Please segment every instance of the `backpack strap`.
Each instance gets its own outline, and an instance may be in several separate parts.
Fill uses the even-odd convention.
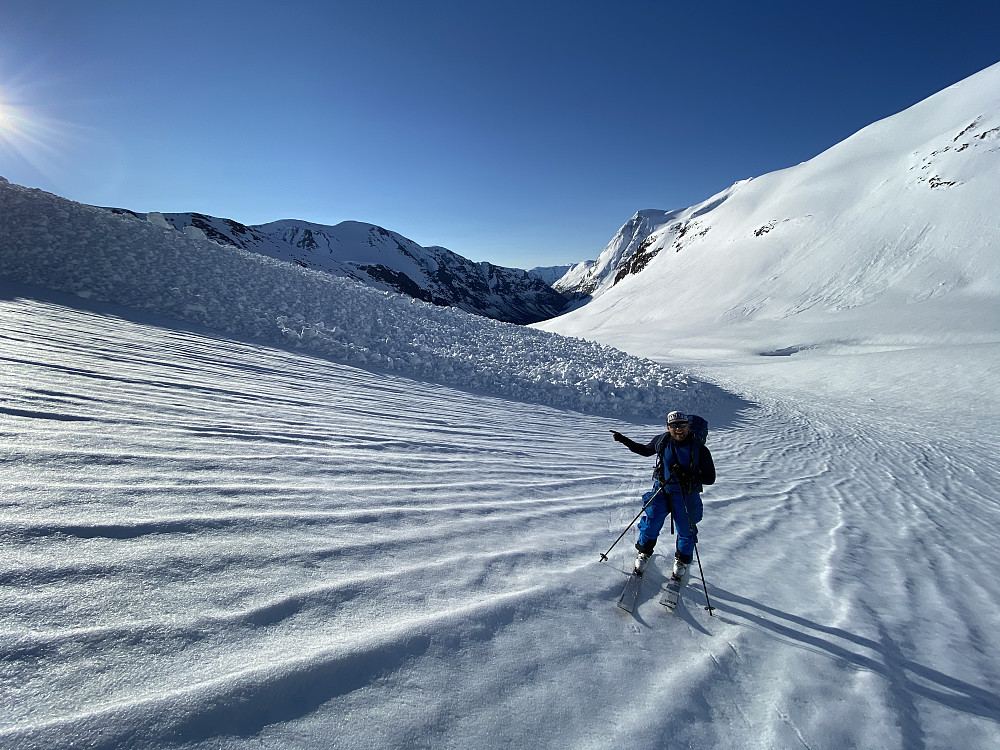
[[[664,460],[664,445],[670,441],[669,433],[664,433],[658,442],[656,448],[657,463],[654,472],[654,478],[657,479],[662,487],[666,488],[666,468]]]

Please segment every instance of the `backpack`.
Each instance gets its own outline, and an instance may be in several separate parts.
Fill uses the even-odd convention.
[[[707,420],[700,416],[692,414],[689,415],[690,425],[690,430],[702,444],[706,443],[709,430],[709,426]]]

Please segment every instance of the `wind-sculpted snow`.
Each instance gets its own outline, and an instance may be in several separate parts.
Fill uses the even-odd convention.
[[[648,417],[679,406],[708,411],[715,398],[712,389],[647,360],[631,357],[611,347],[503,323],[365,287],[357,283],[173,231],[129,215],[115,214],[5,182],[0,183],[0,275],[18,281],[144,310],[261,341],[294,346],[334,360],[514,399],[595,413]]]
[[[707,490],[698,550],[716,615],[710,618],[697,574],[683,590],[677,613],[666,614],[656,600],[672,556],[672,539],[664,535],[647,572],[634,618],[613,606],[632,556],[633,530],[602,564],[598,557],[634,518],[653,463],[610,440],[609,427],[644,440],[659,427],[489,397],[358,368],[293,351],[118,314],[123,309],[4,281],[0,288],[0,743],[2,750],[338,750],[634,748],[740,750],[877,748],[995,750],[1000,713],[996,603],[1000,598],[995,407],[980,407],[998,361],[957,378],[958,362],[984,363],[971,352],[890,352],[841,358],[834,370],[797,357],[771,357],[717,371],[760,398],[762,406],[714,423],[710,441],[720,480]],[[946,433],[913,407],[941,372],[935,416],[954,415],[971,392],[984,415]],[[894,403],[857,396],[858,385],[892,371]]]

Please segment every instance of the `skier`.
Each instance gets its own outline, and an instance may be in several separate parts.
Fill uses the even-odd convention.
[[[672,576],[676,579],[682,579],[691,562],[697,537],[697,525],[702,519],[703,506],[700,494],[704,486],[715,483],[716,473],[710,450],[690,431],[690,417],[679,411],[671,411],[667,418],[668,431],[654,438],[646,445],[638,443],[613,430],[614,439],[641,456],[657,456],[652,489],[641,497],[644,505],[652,498],[639,525],[639,537],[635,546],[638,552],[634,567],[637,574],[644,571],[651,557],[659,535],[668,513],[672,514],[677,537]]]

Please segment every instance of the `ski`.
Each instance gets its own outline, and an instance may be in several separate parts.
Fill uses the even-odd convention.
[[[661,591],[662,594],[660,598],[659,603],[671,611],[675,610],[679,603],[680,591],[684,584],[683,579],[676,579],[672,577],[667,579]]]
[[[630,573],[620,596],[617,602],[617,606],[621,609],[632,614],[639,594],[642,577],[642,573]]]

